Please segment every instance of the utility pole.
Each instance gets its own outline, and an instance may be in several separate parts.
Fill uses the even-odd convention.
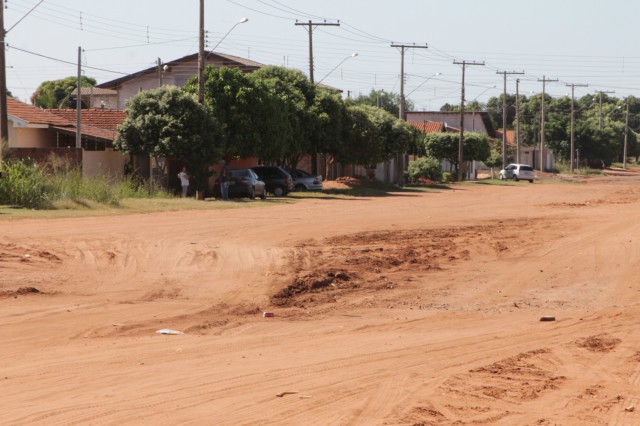
[[[198,72],[197,76],[198,80],[198,101],[200,104],[204,104],[204,79],[205,41],[204,18],[204,0],[200,0],[199,7],[199,41],[198,64]]]
[[[314,70],[313,47],[313,30],[318,26],[340,26],[339,21],[334,23],[326,22],[313,22],[311,19],[307,22],[295,22],[295,26],[306,26],[308,31],[309,39],[309,78],[312,84],[315,84],[314,77]]]
[[[0,159],[2,152],[2,141],[8,141],[8,126],[7,99],[6,76],[5,44],[6,31],[4,25],[4,2],[0,6]]]
[[[404,64],[405,50],[411,48],[428,48],[428,44],[421,45],[411,44],[411,45],[391,43],[391,47],[400,48],[401,56],[400,92],[399,107],[399,119],[406,121],[406,102],[404,92],[404,84],[405,80],[404,69]],[[404,170],[406,166],[406,153],[404,154],[400,154],[396,162],[396,180],[399,185],[402,185],[404,180]]]
[[[507,72],[509,71],[496,71],[496,74],[503,74],[503,121],[502,144],[502,157],[503,167],[507,165],[507,140],[506,136],[507,128],[507,90],[507,75],[523,75],[524,71],[519,72],[515,71]]]
[[[543,78],[537,80],[542,82],[543,86],[541,102],[541,122],[540,145],[540,171],[543,172],[545,168],[544,152],[545,134],[545,114],[544,110],[545,100],[545,92],[546,82],[557,82],[559,79],[548,79],[544,75]]]
[[[77,86],[76,109],[76,123],[77,121],[76,130],[76,148],[79,149],[81,148],[81,86],[81,55],[82,49],[79,45],[78,50],[78,54],[77,77]]]
[[[574,95],[575,87],[588,87],[588,84],[566,84],[567,87],[571,87],[571,109],[570,140],[570,171],[573,172],[574,170],[574,117],[575,113],[574,106]]]
[[[520,154],[521,140],[520,135],[520,131],[519,98],[519,87],[520,79],[516,79],[516,140],[517,144],[516,153],[516,159],[517,163],[521,163]]]
[[[404,79],[405,81],[404,72],[404,58],[405,50],[411,48],[428,48],[428,44],[420,45],[416,45],[415,43],[410,45],[402,44],[398,44],[392,43],[390,47],[400,48],[401,56],[401,64],[400,87],[399,117],[401,120],[406,121],[406,103],[404,95]]]
[[[463,179],[463,168],[464,164],[463,162],[464,124],[464,116],[465,94],[465,72],[466,66],[471,65],[483,66],[486,64],[483,62],[471,61],[456,61],[454,60],[453,64],[462,65],[462,73],[461,94],[460,117],[460,133],[458,151],[458,168],[457,179],[460,183]]]
[[[602,101],[602,94],[612,94],[616,92],[614,91],[598,91],[599,95],[599,113],[600,117],[599,120],[599,129],[602,130],[603,128],[603,120]]]
[[[311,19],[307,22],[295,22],[295,26],[306,26],[307,28],[309,39],[309,78],[312,85],[316,84],[315,83],[314,78],[314,69],[313,46],[313,30],[318,26],[340,26],[339,21],[334,23],[326,22],[313,22]],[[312,174],[317,175],[318,173],[318,164],[317,153],[315,149],[314,149],[311,156],[311,162]]]
[[[624,143],[623,152],[623,169],[626,169],[627,157],[628,136],[629,124],[629,97],[627,97],[626,100],[626,106],[625,127]]]

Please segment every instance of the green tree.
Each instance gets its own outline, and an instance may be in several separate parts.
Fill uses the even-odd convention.
[[[439,160],[433,157],[425,156],[426,157],[421,157],[409,163],[407,172],[410,180],[415,182],[417,179],[422,178],[429,179],[435,181],[442,181],[442,166]]]
[[[430,133],[425,135],[424,142],[427,154],[435,158],[447,160],[457,173],[459,166],[458,158],[459,138],[459,133],[454,133],[446,132],[444,133]],[[477,132],[465,132],[463,148],[463,161],[486,161],[490,155],[490,144],[487,136]]]
[[[127,117],[122,125],[118,126],[118,133],[113,146],[120,151],[128,153],[147,153],[156,159],[160,156],[172,156],[182,160],[188,166],[195,188],[201,190],[205,188],[208,175],[208,167],[219,158],[219,139],[216,126],[204,107],[198,103],[195,97],[174,86],[164,86],[157,89],[138,93],[128,101],[126,109]]]
[[[69,77],[62,79],[42,82],[31,97],[31,103],[37,107],[46,108],[76,108],[76,102],[71,96],[72,92],[77,88],[77,77]],[[95,78],[82,76],[81,81],[82,87],[91,87],[96,85]],[[88,105],[82,105],[84,109]]]
[[[395,117],[399,117],[399,101],[400,97],[399,94],[394,93],[383,90],[378,90],[372,89],[368,95],[359,94],[356,98],[348,101],[354,105],[365,105],[380,108],[388,112]],[[405,103],[405,110],[410,111],[414,109],[414,103],[406,98]]]

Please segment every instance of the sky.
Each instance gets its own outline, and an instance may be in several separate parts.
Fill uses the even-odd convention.
[[[567,84],[589,84],[575,89],[575,96],[579,97],[603,91],[614,97],[640,96],[640,55],[636,41],[640,2],[628,0],[484,0],[321,0],[205,0],[206,49],[247,58],[268,65],[282,65],[309,73],[309,38],[306,26],[295,25],[296,22],[339,22],[340,26],[315,26],[313,32],[314,73],[316,81],[341,89],[345,97],[369,93],[372,89],[400,93],[401,52],[391,44],[428,46],[404,49],[405,97],[414,103],[416,110],[437,110],[445,103],[460,104],[462,67],[453,63],[464,61],[485,64],[465,67],[465,100],[484,102],[503,93],[503,71],[526,73],[507,76],[507,93],[514,94],[519,79],[519,93],[527,96],[542,93],[542,79],[556,80],[545,83],[545,92],[556,98],[572,93]],[[77,75],[78,46],[82,48],[82,73],[102,83],[155,65],[158,58],[166,62],[198,52],[199,0],[3,0],[6,35],[7,87],[15,97],[27,103],[35,90],[42,82]],[[246,23],[237,24],[243,18],[249,19]]]

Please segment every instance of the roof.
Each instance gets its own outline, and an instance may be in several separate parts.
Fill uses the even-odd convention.
[[[105,130],[115,131],[117,126],[123,123],[126,118],[126,113],[122,110],[102,108],[81,109],[81,122],[84,130],[85,125],[91,126]],[[50,110],[46,110],[53,114],[71,121],[74,126],[76,122],[76,109],[52,109]]]
[[[424,133],[440,133],[445,132],[447,127],[445,122],[441,122],[424,121],[420,122],[411,122],[407,123]]]
[[[232,55],[215,52],[209,52],[206,57],[205,65],[215,65],[220,67],[225,66],[232,68],[242,68],[246,71],[254,71],[266,65],[250,60]],[[152,73],[156,73],[158,69],[156,65],[149,68],[106,82],[99,84],[94,87],[103,88],[116,88],[122,83],[146,74]],[[187,62],[192,62],[198,60],[198,54],[194,53],[163,64],[170,67],[176,65]]]
[[[449,129],[452,126],[459,126],[460,111],[410,111],[406,113],[408,122],[417,121],[445,121]],[[465,131],[471,131],[468,126],[474,122],[474,116],[478,116],[484,127],[488,136],[494,138],[496,137],[496,131],[487,112],[483,111],[475,111],[465,110]]]
[[[116,95],[119,93],[115,90],[106,88],[96,87],[81,87],[81,96],[88,96],[111,95]],[[71,96],[77,96],[77,87],[71,94]]]
[[[74,126],[74,123],[63,117],[53,114],[50,112],[22,102],[8,96],[7,99],[7,114],[18,119],[31,124],[37,124],[57,126]]]

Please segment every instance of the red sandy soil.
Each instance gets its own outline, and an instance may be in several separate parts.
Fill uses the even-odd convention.
[[[522,183],[510,186],[469,185],[436,192],[395,193],[375,198],[310,198],[263,208],[176,212],[112,217],[13,221],[0,218],[0,317],[3,340],[0,353],[1,425],[145,424],[162,425],[615,425],[640,424],[640,284],[640,179],[602,176],[579,183]],[[180,335],[157,334],[163,327],[181,331]],[[543,316],[554,316],[556,321],[539,321]]]

